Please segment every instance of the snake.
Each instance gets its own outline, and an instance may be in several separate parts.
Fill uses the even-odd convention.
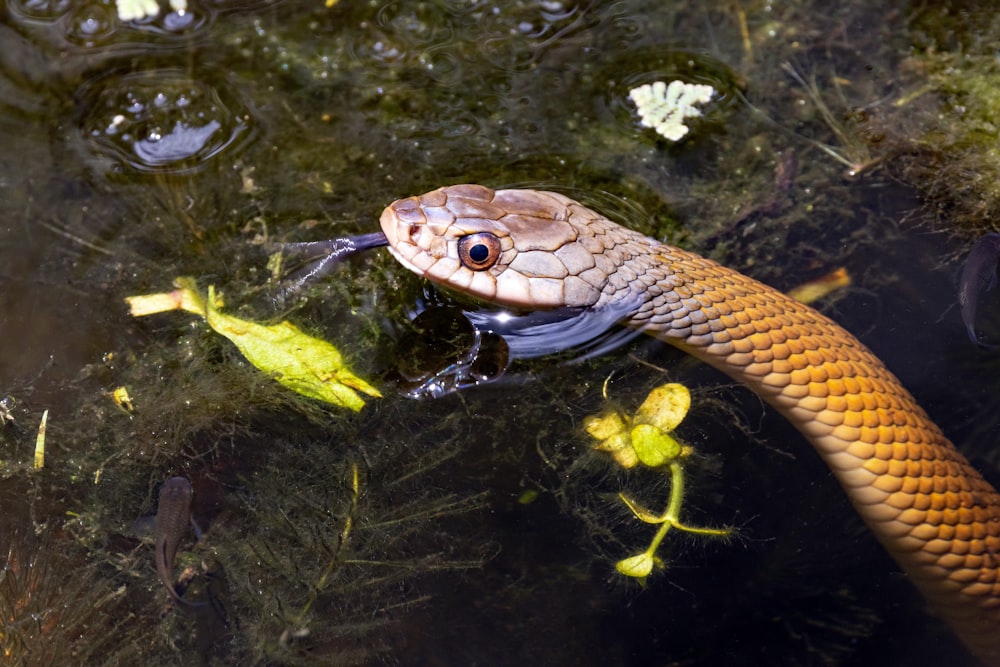
[[[719,263],[628,229],[561,193],[527,189],[491,189],[477,184],[451,185],[391,203],[379,218],[390,252],[404,267],[442,286],[494,304],[519,309],[575,308],[590,312],[617,311],[623,325],[651,335],[703,361],[750,388],[788,420],[805,436],[829,467],[861,518],[930,604],[931,608],[983,664],[1000,665],[1000,495],[955,447],[886,366],[852,334],[815,309]]]

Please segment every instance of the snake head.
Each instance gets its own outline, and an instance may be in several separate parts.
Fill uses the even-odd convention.
[[[454,185],[392,203],[382,214],[380,222],[394,257],[407,268],[439,284],[488,301],[516,308],[537,309],[569,307],[584,308],[596,304],[607,281],[607,272],[596,265],[595,251],[604,249],[586,225],[573,221],[577,210],[595,215],[581,205],[557,193],[528,190],[493,190],[479,185]]]

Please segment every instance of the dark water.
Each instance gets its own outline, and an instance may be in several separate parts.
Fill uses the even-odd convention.
[[[586,364],[525,363],[511,379],[428,402],[405,399],[396,385],[409,311],[425,287],[380,250],[361,255],[295,298],[282,300],[266,261],[272,245],[375,231],[381,208],[397,198],[456,182],[557,187],[646,232],[673,239],[783,289],[846,266],[854,286],[820,306],[871,345],[986,474],[996,476],[992,359],[968,344],[955,307],[955,256],[964,241],[934,231],[916,193],[880,166],[848,179],[844,171],[891,154],[871,128],[893,123],[893,102],[924,84],[912,57],[914,8],[743,3],[425,1],[421,2],[194,2],[182,13],[161,3],[157,17],[121,22],[112,3],[20,0],[3,4],[0,22],[0,399],[0,543],[8,552],[0,583],[0,646],[10,664],[659,664],[698,665],[967,664],[968,658],[864,528],[808,444],[747,391],[648,340]],[[615,497],[623,488],[653,507],[667,499],[663,476],[622,473],[593,453],[580,421],[602,408],[601,385],[612,372],[611,398],[632,409],[655,384],[680,380],[694,389],[694,406],[679,435],[697,449],[683,515],[693,524],[737,526],[729,542],[671,534],[661,553],[668,565],[642,588],[615,575],[613,562],[643,549],[652,534]],[[332,341],[386,395],[355,415],[292,396],[248,366],[232,346],[183,312],[131,320],[122,298],[166,289],[182,274],[226,292],[228,312],[261,321],[285,318]],[[201,614],[168,609],[142,519],[154,513],[158,484],[175,474],[191,478],[202,539],[185,543],[174,572],[195,568],[189,595],[218,602]],[[636,124],[627,89],[662,77],[710,82],[720,93],[685,142],[670,146]],[[30,469],[41,411],[49,410],[46,466]],[[125,385],[136,407],[130,414],[109,396]]]

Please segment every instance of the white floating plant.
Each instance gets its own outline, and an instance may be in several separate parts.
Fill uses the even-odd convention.
[[[156,0],[116,0],[118,19],[124,22],[144,19],[148,17],[155,17],[159,12],[159,6]]]
[[[689,129],[684,122],[688,118],[699,117],[703,114],[695,105],[709,103],[716,91],[711,85],[689,83],[679,80],[675,80],[667,84],[662,81],[642,85],[630,90],[629,96],[637,108],[642,126],[653,128],[658,134],[671,141],[678,141],[688,133]]]
[[[155,17],[159,14],[160,8],[158,0],[116,0],[117,13],[119,20],[125,22]],[[169,0],[170,7],[179,14],[183,15],[187,9],[187,0]]]

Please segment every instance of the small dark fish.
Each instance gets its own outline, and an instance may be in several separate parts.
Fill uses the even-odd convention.
[[[182,477],[172,477],[165,481],[159,492],[154,534],[156,552],[155,556],[157,573],[173,599],[182,605],[200,607],[208,604],[204,602],[194,602],[183,599],[175,590],[173,578],[173,564],[180,541],[187,533],[191,520],[191,506],[193,491],[189,481]]]
[[[975,330],[976,313],[978,301],[982,293],[992,287],[996,280],[997,261],[1000,256],[1000,233],[990,233],[979,238],[973,246],[965,262],[961,274],[958,297],[963,321],[966,327],[970,340],[978,345],[988,348],[995,347],[981,342]]]

